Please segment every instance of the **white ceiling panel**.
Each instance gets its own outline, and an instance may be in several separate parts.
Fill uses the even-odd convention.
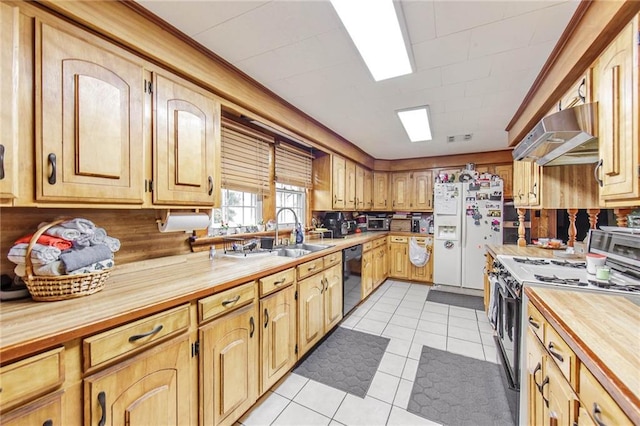
[[[231,63],[290,103],[361,148],[375,158],[392,159],[477,152],[508,148],[505,129],[578,5],[579,1],[514,0],[504,1],[480,0],[459,1],[441,0],[399,0],[415,68],[412,74],[378,82],[374,81],[328,0],[274,0],[268,1],[222,0],[181,1],[146,0],[139,3]],[[429,104],[434,140],[426,143],[410,143],[394,111]],[[473,133],[473,140],[462,143],[446,143],[446,136]]]

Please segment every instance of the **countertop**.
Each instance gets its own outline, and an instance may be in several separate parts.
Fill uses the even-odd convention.
[[[530,300],[558,332],[585,365],[611,395],[635,424],[640,424],[640,297],[607,293],[594,293],[582,291],[537,287],[528,287],[524,290]]]
[[[116,266],[102,291],[91,295],[67,300],[51,302],[36,302],[31,299],[0,302],[0,334],[1,338],[0,359],[3,365],[8,362],[121,324],[220,292],[227,289],[361,243],[385,236],[387,232],[367,232],[336,239],[310,239],[305,242],[328,244],[334,247],[297,258],[262,255],[239,258],[221,255],[220,249],[214,259],[210,260],[206,252],[162,258]]]
[[[569,258],[557,256],[554,252],[557,250],[549,249],[544,249],[533,245],[529,245],[525,247],[521,247],[516,245],[486,245],[487,250],[494,258],[498,255],[506,255],[528,257],[553,258],[572,260],[584,260],[584,255],[579,255],[577,254]]]

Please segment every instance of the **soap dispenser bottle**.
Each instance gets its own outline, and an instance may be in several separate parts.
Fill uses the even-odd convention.
[[[295,231],[296,244],[300,244],[303,243],[304,236],[300,224],[296,224]]]

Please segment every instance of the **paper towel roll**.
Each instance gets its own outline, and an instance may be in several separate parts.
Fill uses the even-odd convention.
[[[210,219],[207,213],[195,213],[191,212],[187,213],[175,212],[177,213],[168,213],[163,224],[160,220],[158,223],[159,232],[174,232],[178,231],[187,232],[191,232],[197,229],[204,229],[208,227],[210,223]]]

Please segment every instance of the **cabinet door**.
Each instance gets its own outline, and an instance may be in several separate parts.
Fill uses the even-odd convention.
[[[143,178],[144,167],[143,102],[143,66],[124,51],[108,45],[102,40],[76,29],[64,30],[42,23],[39,27],[36,87],[36,147],[37,199],[43,201],[71,201],[84,202],[142,204],[144,191]]]
[[[292,368],[297,360],[295,349],[297,325],[296,308],[294,296],[295,290],[294,285],[289,287],[260,300],[261,348],[261,377],[260,394],[264,393]]]
[[[543,173],[542,167],[534,162],[530,163],[530,177],[528,195],[528,205],[531,207],[537,207],[541,205],[542,178],[543,178],[542,171]]]
[[[323,274],[325,282],[324,297],[324,320],[325,324],[324,333],[328,332],[332,328],[339,323],[342,318],[343,300],[343,287],[342,264],[338,264],[325,270]]]
[[[636,42],[637,33],[632,22],[626,26],[615,40],[600,56],[594,74],[596,81],[598,105],[598,131],[600,156],[602,163],[600,176],[603,184],[600,190],[600,196],[603,201],[625,199],[632,199],[637,201],[640,196],[638,170],[640,152],[639,144],[638,98],[640,94],[638,88],[638,46]]]
[[[411,209],[421,211],[432,210],[433,206],[432,204],[433,194],[433,179],[431,171],[421,171],[412,173],[413,186]]]
[[[306,353],[324,334],[324,291],[325,283],[323,274],[319,273],[298,282],[298,313],[299,345],[299,357]]]
[[[374,185],[373,180],[373,172],[364,168],[364,173],[363,196],[363,209],[367,210],[371,210],[373,207],[373,189]]]
[[[62,398],[63,392],[61,391],[39,399],[31,403],[27,404],[7,413],[3,413],[1,417],[3,426],[12,426],[35,425],[54,426],[63,425],[62,416]]]
[[[196,419],[191,417],[191,390],[190,348],[188,336],[184,335],[158,346],[140,355],[87,378],[84,383],[86,421],[92,425],[148,425],[153,424],[176,425],[190,424]]]
[[[333,209],[344,209],[346,204],[346,159],[336,156],[332,156],[332,182],[333,204]]]
[[[410,190],[410,173],[406,172],[401,173],[393,173],[391,176],[392,209],[396,210],[401,209],[410,210],[410,198],[411,195]]]
[[[389,276],[396,278],[409,278],[408,271],[408,245],[405,243],[390,243],[390,267]]]
[[[513,199],[513,164],[508,164],[506,165],[496,165],[494,169],[495,170],[494,174],[498,175],[503,181],[503,193],[504,199]]]
[[[546,404],[542,392],[543,391],[542,384],[544,380],[546,357],[546,351],[533,332],[527,327],[526,336],[526,346],[527,350],[526,357],[526,380],[528,403],[528,425],[539,425],[546,424],[547,410]]]
[[[0,75],[0,133],[2,137],[0,144],[0,198],[16,198],[18,189],[18,119],[18,72],[19,60],[18,56],[19,48],[19,8],[0,3],[0,64],[2,71]]]
[[[366,171],[361,167],[355,164],[355,210],[362,210],[369,207],[365,205],[365,191],[364,187],[365,183],[364,172]]]
[[[426,238],[417,238],[417,242],[421,247],[425,247],[425,241],[428,253],[430,254],[429,259],[425,265],[421,267],[415,266],[409,259],[409,279],[424,282],[432,282],[433,266],[433,251],[432,240],[428,243]]]
[[[200,377],[202,384],[201,405],[203,425],[231,425],[256,402],[258,391],[258,326],[254,303],[210,323],[200,328],[201,353],[200,358]]]
[[[577,418],[578,401],[577,397],[564,377],[556,365],[547,358],[547,374],[549,378],[549,389],[548,395],[549,405],[548,410],[549,422],[551,425],[564,426],[573,426]]]
[[[389,178],[388,173],[384,172],[374,172],[373,175],[374,182],[373,193],[373,208],[376,210],[388,210],[392,204],[388,200],[389,196],[388,191],[389,184],[388,180]]]
[[[220,184],[219,174],[220,166],[220,105],[216,100],[176,78],[168,78],[162,75],[154,74],[155,116],[154,149],[154,181],[153,198],[155,204],[167,204],[213,206],[217,203]]]
[[[352,209],[352,210],[356,208],[356,168],[355,163],[346,160],[345,165],[345,208],[348,209]]]
[[[362,254],[362,261],[361,284],[361,299],[365,298],[373,291],[374,269],[374,265],[372,261],[373,257],[373,250],[370,250]]]

